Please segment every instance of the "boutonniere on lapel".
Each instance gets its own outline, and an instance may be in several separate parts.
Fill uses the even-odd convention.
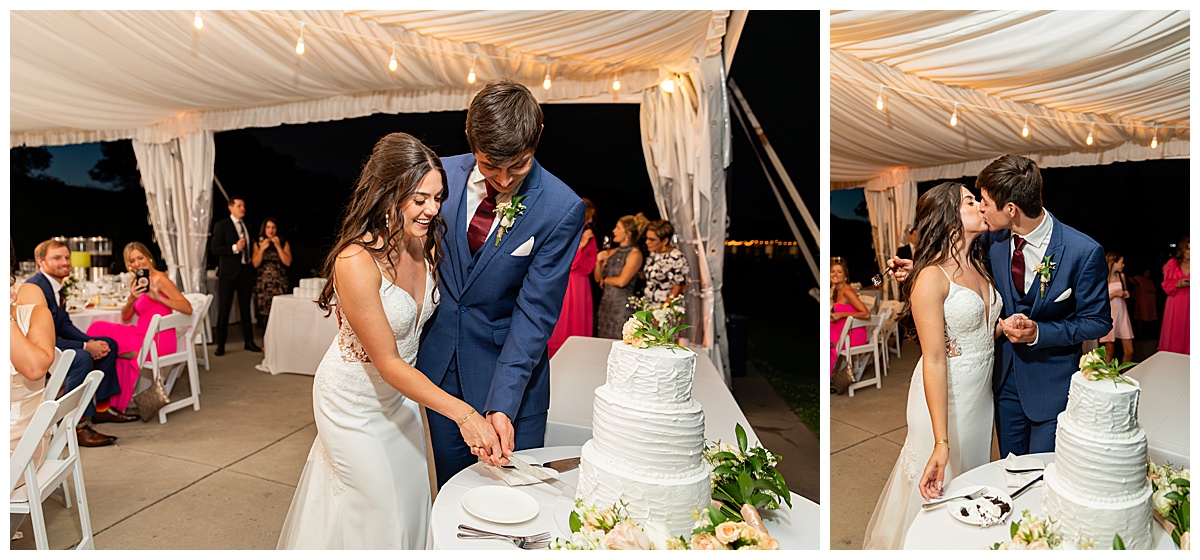
[[[526,196],[515,196],[508,202],[498,204],[494,210],[499,217],[495,246],[498,247],[504,234],[514,226],[517,217],[523,214],[526,208],[521,202]]]
[[[1040,285],[1040,297],[1044,298],[1046,288],[1051,280],[1052,273],[1056,268],[1057,264],[1051,260],[1054,255],[1047,255],[1035,266],[1034,270],[1039,279]]]

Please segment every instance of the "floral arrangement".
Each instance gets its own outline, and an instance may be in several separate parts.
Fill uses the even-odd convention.
[[[74,295],[79,288],[77,278],[73,275],[67,275],[62,282],[59,293],[65,305],[66,300]]]
[[[636,348],[647,348],[651,346],[662,346],[670,349],[683,348],[675,342],[676,336],[679,332],[692,326],[677,324],[683,319],[682,305],[650,310],[638,310],[627,320],[622,329],[622,341]],[[682,300],[679,295],[676,299]]]
[[[743,520],[739,512],[747,505],[757,508],[778,509],[781,501],[791,506],[791,493],[781,473],[775,468],[782,457],[758,445],[748,448],[746,432],[739,423],[735,428],[738,445],[737,449],[725,443],[706,444],[703,456],[712,468],[712,501],[724,517],[738,521]]]
[[[497,204],[494,211],[499,217],[499,222],[494,246],[498,247],[504,234],[515,225],[516,217],[523,214],[526,208],[521,202],[526,196],[515,196],[508,202]]]
[[[1040,286],[1040,297],[1044,298],[1046,287],[1051,281],[1052,272],[1056,269],[1057,264],[1051,260],[1054,255],[1047,255],[1034,267],[1034,271],[1039,280]]]
[[[600,509],[595,506],[585,506],[582,499],[575,499],[575,509],[570,515],[569,522],[572,533],[569,539],[556,538],[548,548],[559,550],[683,550],[688,548],[687,542],[681,537],[673,537],[662,523],[654,522],[638,524],[629,519],[624,502],[616,504],[609,508]]]
[[[723,513],[723,509],[710,505],[705,514],[700,515],[691,537],[687,542],[688,548],[695,550],[779,550],[778,540],[770,536],[754,506],[745,503],[741,508],[737,519],[731,519]]]
[[[1079,368],[1086,380],[1108,379],[1116,383],[1134,384],[1131,380],[1120,373],[1121,371],[1137,364],[1137,362],[1122,363],[1115,359],[1110,362],[1105,361],[1106,357],[1105,347],[1101,346],[1082,356],[1079,363]]]
[[[1149,460],[1148,467],[1148,476],[1154,488],[1153,501],[1155,519],[1170,533],[1173,540],[1180,549],[1190,550],[1190,470],[1186,468],[1177,470],[1171,464],[1159,465]]]
[[[1031,514],[1029,509],[1024,509],[1021,520],[1012,522],[1010,526],[1011,541],[994,543],[989,550],[1089,550],[1094,548],[1095,544],[1090,538],[1082,537],[1077,540],[1068,539],[1059,534],[1057,522],[1051,518],[1043,519]],[[1112,549],[1117,550],[1124,550],[1124,544],[1119,535],[1114,535]]]

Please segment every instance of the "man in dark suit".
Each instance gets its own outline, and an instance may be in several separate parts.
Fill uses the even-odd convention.
[[[235,291],[238,301],[240,318],[246,350],[256,352],[263,351],[255,344],[250,312],[250,303],[254,286],[255,272],[251,260],[250,230],[243,220],[246,212],[244,199],[235,196],[228,199],[229,218],[218,222],[214,225],[211,248],[211,252],[219,257],[217,272],[218,284],[217,346],[215,356],[224,356],[227,337],[230,309]]]
[[[54,320],[57,348],[61,350],[74,349],[75,354],[63,383],[63,391],[68,392],[79,386],[91,370],[101,370],[104,374],[88,407],[76,429],[79,446],[96,447],[111,445],[118,437],[98,433],[87,421],[94,423],[115,422],[120,423],[138,420],[139,416],[135,414],[125,414],[109,406],[109,399],[121,392],[115,366],[119,351],[115,340],[107,337],[89,337],[74,325],[65,309],[62,294],[63,282],[71,272],[70,250],[62,241],[50,240],[40,243],[35,249],[35,258],[40,271],[28,280],[41,288]]]
[[[439,264],[439,289],[443,300],[425,327],[416,367],[444,390],[469,403],[492,423],[506,452],[543,446],[549,403],[549,364],[546,346],[560,314],[571,262],[584,225],[585,204],[567,185],[540,166],[533,156],[542,132],[543,113],[526,87],[506,79],[489,83],[472,101],[467,114],[466,133],[472,153],[443,158],[447,187],[442,213],[447,229],[441,247],[445,256]],[[460,435],[456,421],[430,413],[429,422],[438,486],[477,460]]]
[[[896,256],[902,259],[909,260],[913,260],[916,240],[916,233],[917,229],[914,225],[908,232],[908,244],[900,246],[897,250]]]

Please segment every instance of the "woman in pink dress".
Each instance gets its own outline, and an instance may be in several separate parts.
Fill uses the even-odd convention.
[[[140,366],[136,360],[152,318],[157,315],[168,315],[174,312],[191,315],[192,311],[190,304],[166,273],[156,270],[149,250],[144,244],[134,241],[124,247],[125,264],[128,271],[149,270],[149,284],[143,285],[134,280],[130,288],[130,295],[121,312],[122,323],[98,321],[92,323],[86,332],[90,336],[107,336],[116,340],[119,353],[116,366],[121,392],[110,399],[107,405],[124,412],[133,395],[140,373]],[[173,329],[159,334],[155,339],[159,355],[174,353],[177,349],[176,336]],[[138,321],[134,324],[124,324],[132,320],[135,314]],[[97,403],[97,412],[101,409],[102,403]]]
[[[834,257],[831,262],[830,273],[831,286],[830,345],[830,376],[832,377],[834,364],[836,363],[836,344],[840,337],[843,329],[849,318],[866,320],[870,318],[870,314],[865,305],[859,298],[853,287],[848,284],[848,270],[845,260],[840,257]],[[867,343],[866,327],[857,327],[850,332],[850,344],[853,346]]]
[[[1190,239],[1186,237],[1178,244],[1175,255],[1163,266],[1164,279],[1162,286],[1167,295],[1163,316],[1163,322],[1158,350],[1189,354],[1189,323],[1190,279]]]
[[[1124,268],[1124,258],[1118,253],[1111,251],[1106,254],[1106,260],[1108,268],[1108,292],[1110,300],[1110,308],[1113,321],[1113,329],[1098,341],[1104,344],[1107,359],[1114,359],[1114,341],[1120,338],[1123,351],[1122,361],[1133,361],[1133,336],[1126,300],[1131,295],[1127,288],[1123,272]]]
[[[591,201],[584,198],[586,217],[585,227],[569,272],[569,278],[560,317],[548,342],[548,356],[552,358],[568,337],[573,336],[591,337],[593,333],[593,300],[590,276],[595,267],[598,251],[592,228],[595,207]]]

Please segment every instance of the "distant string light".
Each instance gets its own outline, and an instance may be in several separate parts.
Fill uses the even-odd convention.
[[[949,123],[951,127],[956,127],[958,123],[957,110],[958,103],[955,101],[953,112],[950,119]]]
[[[1156,126],[1154,129],[1153,137],[1150,145],[1151,149],[1156,149],[1158,145],[1157,136],[1157,132],[1158,128]]]
[[[1086,143],[1089,147],[1094,143],[1094,133],[1095,123],[1093,122],[1089,130],[1088,135],[1086,139]]]
[[[549,90],[552,84],[550,70],[550,66],[547,62],[545,74],[542,86],[544,90]]]
[[[193,24],[195,29],[199,30],[203,29],[204,23],[201,14],[202,13],[198,10],[194,12],[194,17]]]
[[[395,44],[392,45],[392,50],[388,66],[391,72],[395,72],[398,67],[398,63],[395,52]]]
[[[884,87],[881,83],[880,86],[879,93],[876,102],[876,106],[875,104],[876,109],[882,111],[884,108],[884,104],[883,93]]]
[[[1026,138],[1029,136],[1030,132],[1028,124],[1028,115],[1026,115],[1024,123],[1021,132],[1021,137]]]
[[[295,52],[299,55],[304,55],[306,50],[304,40],[304,31],[305,23],[301,21],[300,28],[300,34],[295,47]]]
[[[619,74],[614,73],[614,76],[612,84],[612,91],[619,91],[621,88],[621,83],[619,79]]]
[[[475,68],[477,57],[473,57],[470,70],[467,76],[467,80],[468,84],[474,84],[476,80],[476,75]]]
[[[667,93],[673,93],[675,89],[675,85],[674,78],[669,76],[661,82],[661,89]]]

